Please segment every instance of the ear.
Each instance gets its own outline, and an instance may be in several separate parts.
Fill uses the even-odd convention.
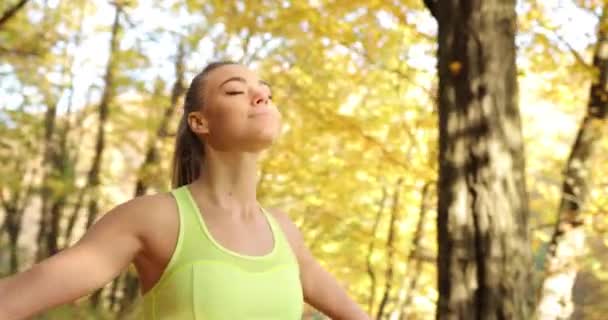
[[[209,128],[207,119],[205,117],[202,112],[198,111],[193,111],[195,112],[190,112],[187,117],[187,121],[189,125],[193,132],[200,135],[204,135],[209,133]]]

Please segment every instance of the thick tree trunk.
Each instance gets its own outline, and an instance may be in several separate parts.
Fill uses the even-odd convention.
[[[560,206],[559,207],[557,224],[548,249],[545,265],[545,276],[541,289],[537,311],[539,320],[569,319],[574,310],[572,299],[572,290],[579,266],[578,262],[585,251],[585,233],[582,212],[589,190],[594,149],[606,131],[606,120],[608,112],[608,5],[604,10],[599,24],[598,39],[593,62],[594,67],[598,73],[598,77],[594,80],[590,90],[587,112],[580,127],[566,165]]]
[[[436,315],[437,319],[489,320],[496,319],[529,319],[533,313],[533,291],[531,287],[531,252],[528,237],[528,211],[525,179],[523,142],[518,104],[515,57],[516,53],[514,40],[516,29],[515,0],[436,0],[435,11],[439,27],[438,38],[439,108],[439,170],[438,193],[438,280],[439,296]]]
[[[102,98],[98,108],[99,114],[99,119],[94,158],[88,174],[87,186],[85,187],[90,195],[88,206],[88,213],[86,223],[87,230],[96,220],[99,212],[98,201],[97,202],[100,182],[100,175],[102,159],[105,147],[105,125],[107,121],[111,102],[114,96],[114,76],[117,52],[119,43],[120,19],[121,10],[120,6],[116,5],[114,19],[112,27],[110,51],[104,79],[104,88]],[[99,305],[102,289],[96,291],[91,297],[91,302],[94,308]]]

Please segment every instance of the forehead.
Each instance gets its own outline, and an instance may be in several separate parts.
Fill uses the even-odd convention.
[[[207,82],[210,87],[216,88],[222,83],[226,80],[235,77],[240,77],[244,78],[249,82],[256,82],[260,80],[257,73],[245,66],[238,64],[232,65],[225,65],[217,68],[211,71],[207,76]]]

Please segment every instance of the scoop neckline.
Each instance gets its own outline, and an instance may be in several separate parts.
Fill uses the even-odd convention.
[[[227,248],[218,242],[213,236],[209,230],[205,222],[200,209],[192,194],[190,185],[185,185],[184,189],[188,199],[194,210],[200,225],[207,237],[214,246],[221,251],[230,255],[244,259],[257,260],[265,259],[271,257],[276,253],[278,245],[277,240],[276,231],[267,212],[258,203],[258,205],[271,232],[273,243],[272,248],[269,252],[262,255],[250,255],[237,252]]]

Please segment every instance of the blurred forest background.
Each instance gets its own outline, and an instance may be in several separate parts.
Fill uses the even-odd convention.
[[[439,132],[438,128],[437,23],[422,0],[380,1],[309,0],[303,1],[96,0],[1,0],[0,9],[0,277],[16,273],[76,242],[92,223],[111,208],[135,196],[169,190],[172,147],[185,88],[194,74],[211,61],[230,59],[250,65],[273,85],[273,99],[284,116],[284,133],[273,148],[265,153],[260,168],[259,197],[264,206],[284,208],[300,227],[312,252],[346,287],[351,295],[376,319],[434,319],[439,295],[437,280],[438,234],[437,227]],[[539,289],[535,300],[544,301],[550,293],[560,295],[559,308],[574,319],[605,319],[608,307],[608,136],[596,133],[592,139],[576,139],[587,125],[606,129],[605,116],[590,116],[591,85],[608,73],[606,61],[595,59],[604,49],[597,42],[608,39],[608,5],[600,0],[517,1],[517,75],[523,134],[530,232],[529,245],[534,261],[529,264],[537,289],[554,274],[560,279],[549,291]],[[129,319],[140,308],[135,270],[129,269],[113,282],[88,297],[44,314],[39,319]],[[564,210],[569,195],[570,168],[582,168],[584,173],[573,178],[585,187],[575,188],[576,209]],[[556,271],[547,256],[562,258],[565,274]],[[305,319],[323,319],[312,309]],[[571,242],[566,248],[555,250],[561,240]],[[580,143],[584,143],[582,154],[571,151]],[[462,66],[451,63],[452,72]]]

